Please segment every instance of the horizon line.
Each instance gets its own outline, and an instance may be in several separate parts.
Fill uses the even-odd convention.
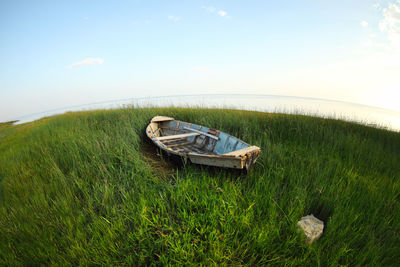
[[[371,108],[379,109],[391,112],[400,113],[400,111],[390,109],[381,107],[358,103],[346,101],[330,99],[321,98],[313,97],[295,96],[291,95],[283,95],[261,94],[242,94],[238,93],[228,94],[217,93],[215,94],[201,94],[173,95],[151,96],[140,97],[124,98],[109,100],[100,101],[82,104],[62,107],[28,114],[13,118],[8,121],[20,120],[24,118],[39,115],[44,113],[55,112],[63,110],[67,110],[64,112],[68,112],[67,109],[71,109],[93,105],[97,105],[122,101],[136,100],[157,99],[163,98],[184,97],[209,96],[238,96],[269,97],[292,98],[297,98],[307,100],[317,101],[334,102],[355,105]]]

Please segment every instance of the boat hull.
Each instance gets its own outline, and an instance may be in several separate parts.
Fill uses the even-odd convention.
[[[223,132],[203,126],[176,120],[170,117],[160,116],[156,116],[151,121],[146,129],[146,133],[153,143],[162,150],[171,155],[175,155],[183,158],[184,162],[190,161],[195,164],[238,169],[245,169],[249,171],[258,158],[261,151],[259,147],[250,145],[237,138]]]

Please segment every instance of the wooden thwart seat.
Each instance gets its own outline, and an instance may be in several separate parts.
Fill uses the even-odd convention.
[[[193,136],[197,136],[201,134],[198,133],[188,133],[184,134],[172,135],[167,136],[157,137],[158,140],[162,141],[162,140],[179,139]]]

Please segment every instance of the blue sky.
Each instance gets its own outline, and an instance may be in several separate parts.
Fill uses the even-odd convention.
[[[285,95],[321,98],[359,103],[400,111],[398,101],[400,81],[400,0],[382,1],[357,0],[324,1],[241,1],[237,0],[215,1],[132,1],[34,1],[2,0],[0,6],[0,121],[12,119],[23,115],[57,108],[94,102],[125,98],[187,94],[232,93]]]

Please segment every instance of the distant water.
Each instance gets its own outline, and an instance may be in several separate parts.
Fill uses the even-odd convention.
[[[193,95],[133,98],[94,103],[57,109],[16,118],[21,123],[32,121],[48,116],[64,113],[68,111],[76,111],[98,109],[108,109],[125,107],[129,106],[144,107],[150,106],[159,107],[177,106],[182,107],[225,108],[241,109],[245,110],[294,114],[304,114],[328,118],[335,118],[344,120],[357,122],[382,128],[385,128],[396,131],[400,131],[400,112],[362,105],[345,102],[320,99],[286,96],[264,95],[242,95],[222,94],[220,95]]]

